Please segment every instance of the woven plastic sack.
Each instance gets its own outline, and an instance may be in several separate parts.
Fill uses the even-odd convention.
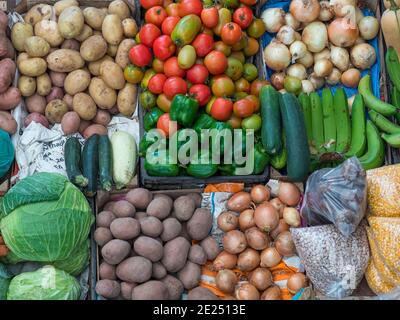
[[[369,252],[368,241],[365,226],[360,225],[354,233],[348,237],[343,236],[333,225],[325,225],[323,226],[301,228],[291,228],[292,235],[298,254],[304,265],[307,275],[313,284],[316,290],[325,296],[336,299],[340,299],[351,295],[354,290],[362,279],[369,260]]]
[[[367,176],[368,190],[367,195],[369,210],[371,215],[385,217],[400,217],[400,164],[383,167],[367,171]]]
[[[366,173],[357,159],[358,158],[354,157],[347,160],[339,166],[335,168],[322,169],[315,172],[309,177],[301,210],[302,215],[310,226],[314,226],[333,223],[344,236],[349,236],[354,232],[365,215],[366,209],[366,196],[367,188]]]
[[[370,226],[367,230],[368,237],[372,258],[366,272],[366,279],[371,289],[377,294],[384,294],[393,291],[395,288],[400,287],[400,218],[376,217],[370,216],[368,220]]]
[[[0,178],[4,176],[7,173],[11,166],[13,162],[14,158],[14,148],[11,141],[9,134],[5,131],[1,129],[0,130]]]

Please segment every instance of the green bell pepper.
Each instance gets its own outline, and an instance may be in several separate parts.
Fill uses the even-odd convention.
[[[144,127],[145,131],[149,131],[151,129],[156,127],[159,117],[165,113],[160,109],[156,107],[154,108],[153,108],[145,114],[144,119]]]
[[[210,116],[204,113],[199,116],[199,117],[196,121],[193,126],[193,129],[199,134],[200,134],[202,129],[209,129],[216,125],[216,121]]]
[[[174,98],[171,104],[170,113],[170,120],[176,121],[180,124],[185,127],[191,127],[197,115],[198,109],[199,108],[198,101],[195,99],[181,94],[177,94]]]
[[[253,174],[259,174],[263,173],[266,167],[269,163],[270,162],[270,158],[268,154],[263,147],[261,143],[257,143],[254,148],[254,165]]]

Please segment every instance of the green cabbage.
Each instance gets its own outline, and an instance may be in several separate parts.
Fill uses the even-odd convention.
[[[16,257],[26,261],[51,262],[70,258],[75,250],[87,240],[94,218],[86,198],[79,190],[62,175],[51,173],[38,173],[19,181],[4,197],[0,209],[4,216],[0,222],[0,230],[6,244]]]
[[[52,264],[57,268],[65,271],[74,276],[81,274],[88,265],[90,252],[89,250],[90,246],[90,240],[88,240],[76,248],[76,250],[72,253],[70,257],[65,260],[56,261]]]
[[[10,283],[7,295],[7,300],[75,300],[79,299],[81,290],[78,281],[73,277],[64,271],[59,270],[52,266],[45,266],[33,272],[25,272],[18,275],[13,278]]]
[[[5,300],[10,281],[11,281],[11,275],[3,264],[0,263],[0,300]]]

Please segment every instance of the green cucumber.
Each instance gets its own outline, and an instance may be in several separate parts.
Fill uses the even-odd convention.
[[[367,142],[367,152],[363,156],[358,159],[365,170],[373,169],[382,166],[385,156],[384,151],[384,146],[383,141],[379,134],[378,130],[371,120],[367,120],[366,126]]]
[[[363,155],[365,151],[367,143],[366,132],[366,122],[365,109],[362,96],[359,94],[357,94],[352,105],[351,124],[352,129],[350,149],[346,152],[345,157],[348,158],[355,156],[359,157]]]
[[[187,166],[186,171],[187,174],[194,177],[203,179],[208,178],[214,175],[218,170],[218,166],[219,165],[210,163],[208,164],[203,164],[199,163],[195,164],[192,163]]]
[[[286,147],[285,136],[283,133],[283,140],[282,138],[283,146],[281,153],[278,154],[272,157],[271,156],[270,163],[274,169],[279,170],[283,169],[286,165],[287,161],[287,152]]]
[[[282,149],[281,134],[281,121],[279,101],[279,94],[271,85],[261,87],[260,96],[261,112],[262,120],[261,137],[263,146],[267,153],[271,155],[275,155],[280,153]]]
[[[288,93],[284,93],[281,97],[280,105],[287,152],[287,178],[293,181],[303,182],[306,179],[309,171],[310,163],[310,155],[305,124],[303,114],[301,110],[301,107],[295,95]]]
[[[66,142],[64,148],[64,153],[66,170],[69,180],[74,184],[82,188],[88,186],[88,179],[84,177],[82,173],[80,168],[81,160],[81,145],[79,141],[76,137],[70,137]]]
[[[369,117],[380,130],[390,134],[400,133],[400,126],[397,125],[382,115],[370,109],[369,113]]]
[[[329,88],[324,88],[322,92],[322,106],[323,112],[324,134],[324,144],[327,152],[335,152],[336,136],[336,126],[335,115],[333,105],[333,96]]]
[[[323,112],[322,107],[321,100],[317,92],[312,92],[310,95],[311,108],[312,120],[312,137],[313,145],[319,154],[325,151],[324,145],[325,141],[324,136],[324,129]]]
[[[299,98],[300,105],[301,105],[305,122],[308,140],[310,145],[311,145],[312,139],[312,124],[311,105],[310,96],[304,93],[301,93],[298,98]]]
[[[341,153],[345,153],[349,149],[351,142],[351,124],[348,105],[347,97],[345,92],[343,88],[337,88],[333,98],[333,103],[335,115],[336,129],[336,152]]]
[[[103,135],[99,137],[98,147],[99,159],[99,175],[101,188],[104,190],[109,191],[112,189],[112,153],[111,144],[109,139],[107,135]]]
[[[85,190],[85,196],[92,197],[96,194],[98,185],[98,176],[99,160],[98,147],[99,135],[95,134],[86,140],[82,153],[82,164],[83,174],[88,180],[88,184]]]

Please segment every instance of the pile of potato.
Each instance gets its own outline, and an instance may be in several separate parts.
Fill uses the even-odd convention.
[[[209,260],[213,260],[220,252],[217,241],[209,235],[212,225],[212,217],[209,210],[201,208],[201,194],[191,193],[174,199],[164,194],[153,195],[148,189],[136,188],[127,193],[124,200],[107,203],[103,211],[96,216],[97,228],[94,235],[95,240],[101,249],[101,262],[98,272],[100,278],[96,286],[96,292],[103,297],[108,299],[145,300],[155,299],[160,300],[179,300],[185,289],[190,290],[188,299],[218,299],[212,292],[207,289],[198,286],[201,275],[201,267]],[[196,240],[198,244],[192,244],[192,240]]]
[[[133,39],[137,32],[137,26],[135,20],[131,18],[131,10],[123,0],[112,1],[108,8],[88,7],[81,9],[77,0],[61,0],[51,6],[47,4],[38,4],[31,8],[24,17],[25,21],[16,23],[12,28],[11,39],[14,46],[18,51],[17,65],[21,75],[17,84],[25,100],[26,106],[30,114],[25,122],[26,127],[33,120],[47,126],[57,123],[61,123],[64,134],[79,132],[86,138],[95,133],[105,134],[112,115],[120,113],[131,117],[135,110],[137,90],[136,85],[125,82],[123,70],[129,63],[128,52],[135,43]]]
[[[6,13],[0,10],[0,128],[11,134],[15,133],[17,129],[17,124],[9,111],[17,106],[21,100],[21,95],[18,89],[13,87],[12,86],[16,71],[16,66],[13,60],[15,57],[15,53],[12,44],[7,35],[8,23],[8,18]]]

